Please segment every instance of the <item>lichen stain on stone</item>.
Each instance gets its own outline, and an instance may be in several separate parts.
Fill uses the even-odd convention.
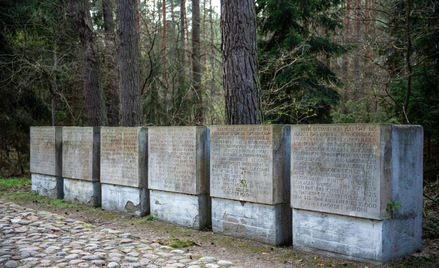
[[[134,214],[140,210],[140,205],[139,203],[136,207],[133,203],[134,202],[128,201],[125,206],[125,210],[129,213],[133,213]]]
[[[162,204],[157,200],[156,199],[155,204],[160,205]]]

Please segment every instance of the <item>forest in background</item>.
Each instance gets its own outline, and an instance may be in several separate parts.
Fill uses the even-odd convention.
[[[397,1],[379,0],[256,0],[257,34],[258,82],[261,122],[267,124],[368,123],[420,124],[424,127],[425,135],[424,171],[426,180],[437,181],[439,170],[439,51],[439,10],[437,1],[413,0]],[[46,125],[89,126],[84,91],[83,39],[79,39],[67,0],[34,1],[30,0],[6,0],[0,2],[0,167],[2,177],[28,173],[29,145],[29,127]],[[141,121],[144,126],[212,125],[227,124],[221,52],[221,35],[220,8],[213,6],[212,0],[139,0],[137,21],[139,56],[139,83],[141,98]],[[106,117],[110,126],[120,126],[118,86],[119,82],[116,31],[117,16],[113,1],[105,0],[89,0],[91,25],[87,25],[100,63],[98,81],[102,87]]]

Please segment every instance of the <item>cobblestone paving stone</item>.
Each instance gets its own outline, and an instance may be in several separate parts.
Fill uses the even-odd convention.
[[[19,267],[24,268],[39,267],[119,267],[176,268],[180,267],[195,268],[216,268],[220,267],[241,268],[226,260],[219,260],[214,257],[205,257],[195,260],[185,251],[161,245],[157,243],[136,239],[130,234],[111,229],[102,229],[89,224],[44,211],[38,211],[9,202],[0,201],[0,267],[11,268]]]

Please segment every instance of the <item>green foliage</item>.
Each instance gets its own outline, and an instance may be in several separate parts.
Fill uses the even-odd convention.
[[[10,178],[6,178],[0,177],[0,189],[5,190],[7,190],[14,187],[23,187],[21,186],[31,185],[31,180],[27,178],[18,178],[14,177]]]
[[[394,201],[389,201],[387,202],[387,206],[386,211],[391,213],[392,217],[392,218],[397,216],[397,209],[398,211],[401,207],[400,203],[401,202],[397,201],[392,200]]]
[[[260,77],[265,120],[274,123],[331,123],[330,107],[337,105],[340,97],[336,89],[341,84],[336,76],[328,67],[330,57],[339,56],[346,52],[351,48],[333,42],[332,38],[335,31],[341,27],[341,13],[338,7],[342,1],[338,0],[327,1],[323,0],[302,1],[282,0],[257,0],[260,21],[258,24],[261,37],[258,44],[259,63],[261,67]],[[306,114],[304,116],[297,116],[297,112]]]
[[[349,100],[343,103],[341,109],[331,109],[331,115],[334,123],[390,123],[397,124],[400,122],[396,119],[391,117],[388,112],[382,109],[376,112],[373,111],[370,100],[366,98],[363,98],[357,101]]]
[[[437,46],[439,42],[439,30],[437,26],[439,22],[439,10],[436,2],[432,1],[414,0],[407,1],[400,0],[389,3],[388,10],[390,11],[389,22],[387,30],[392,38],[391,46],[384,52],[387,57],[386,63],[391,75],[391,80],[389,84],[389,90],[395,102],[393,106],[394,112],[398,114],[400,120],[409,122],[412,124],[419,124],[423,126],[426,134],[438,136],[439,132],[439,55],[437,52]],[[407,98],[409,101],[407,107],[403,107]],[[404,115],[403,110],[407,113]]]
[[[431,239],[439,239],[439,179],[434,182],[424,182],[424,209],[422,225],[423,231],[423,237]]]

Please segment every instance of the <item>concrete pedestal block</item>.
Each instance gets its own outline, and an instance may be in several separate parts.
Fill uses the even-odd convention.
[[[293,246],[297,249],[312,252],[320,252],[325,255],[379,264],[393,260],[421,248],[422,237],[423,173],[423,130],[421,126],[378,124],[328,125],[292,126],[291,135],[291,202],[293,209]]]
[[[421,247],[421,239],[422,233],[421,229],[422,217],[409,218],[378,220],[344,216],[326,213],[308,211],[297,209],[293,209],[293,241],[294,249],[320,254],[329,257],[335,257],[376,264],[380,264],[400,257],[413,252]]]
[[[64,200],[75,203],[82,204],[90,205],[96,207],[101,206],[101,187],[100,182],[95,182],[89,181],[79,180],[64,178]]]
[[[216,198],[212,198],[212,229],[215,233],[219,233],[235,237],[249,239],[277,246],[291,243],[291,233],[290,224],[291,210],[288,204],[276,204],[272,205],[247,202]]]
[[[63,198],[63,178],[54,176],[37,174],[33,173],[35,174],[31,174],[32,186],[31,188],[32,192],[35,192],[39,194],[47,197],[53,199]]]
[[[105,184],[101,184],[102,208],[106,210],[120,211],[138,216],[144,216],[149,214],[149,193],[147,188],[137,188],[125,186],[113,185]]]
[[[159,219],[172,223],[181,225],[199,230],[201,230],[211,224],[210,205],[210,197],[206,194],[194,195],[171,192],[152,190],[150,190],[150,198],[151,214]]]

